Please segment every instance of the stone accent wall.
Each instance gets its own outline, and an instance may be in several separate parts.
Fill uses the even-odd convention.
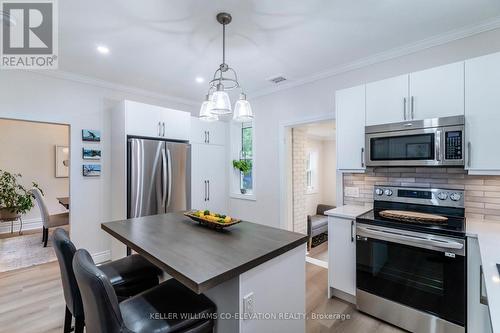
[[[344,204],[364,205],[373,203],[373,189],[374,185],[388,185],[422,187],[433,187],[451,189],[465,190],[465,198],[466,216],[469,218],[496,220],[500,221],[500,176],[490,176],[468,175],[464,169],[458,168],[394,168],[367,168],[366,173],[362,174],[347,173],[343,175],[343,181],[344,187],[358,187],[360,194],[358,198],[344,196]]]
[[[292,168],[293,182],[292,186],[293,198],[293,227],[295,232],[303,233],[307,233],[307,213],[305,192],[306,186],[306,147],[307,139],[305,131],[301,129],[294,129],[292,131]]]

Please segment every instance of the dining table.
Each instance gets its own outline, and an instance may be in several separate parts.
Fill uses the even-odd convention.
[[[305,332],[305,260],[307,235],[255,223],[244,221],[221,230],[214,230],[193,221],[180,212],[149,216],[102,223],[101,228],[124,245],[120,255],[112,254],[114,258],[125,255],[125,246],[130,248],[166,272],[168,276],[177,280],[195,293],[204,294],[216,304],[218,313],[226,317],[217,319],[215,333],[283,332]],[[277,316],[271,320],[267,316]],[[291,319],[287,316],[296,316]]]

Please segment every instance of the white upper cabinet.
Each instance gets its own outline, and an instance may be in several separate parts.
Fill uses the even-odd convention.
[[[496,174],[500,174],[500,146],[495,138],[495,133],[499,130],[500,118],[500,95],[499,91],[500,83],[500,53],[489,55],[465,61],[465,95],[466,147],[466,167],[470,173]]]
[[[358,171],[365,171],[364,153],[365,143],[364,129],[365,125],[365,86],[363,85],[347,89],[337,91],[335,99],[336,103],[337,151],[337,169],[341,170]]]
[[[464,115],[464,62],[459,62],[422,71],[411,73],[409,81],[409,97],[408,114],[407,118],[410,120],[417,120],[460,115]]]
[[[190,113],[173,109],[161,108],[160,115],[160,121],[162,124],[162,131],[163,137],[167,139],[178,140],[189,140],[191,124],[191,117]]]
[[[131,135],[145,137],[161,138],[175,140],[189,140],[191,123],[190,120],[190,113],[161,107],[127,100],[124,103],[126,134]]]
[[[194,143],[208,144],[219,145],[225,145],[226,139],[227,123],[221,121],[209,122],[203,121],[196,117],[191,117],[191,136],[190,141]]]
[[[408,74],[366,84],[366,126],[396,122],[400,122],[408,119],[408,97],[409,93],[408,86]]]
[[[158,108],[150,105],[128,101],[124,101],[125,108],[126,130],[126,135],[131,135],[147,137],[160,137],[162,129],[160,119],[160,113]]]

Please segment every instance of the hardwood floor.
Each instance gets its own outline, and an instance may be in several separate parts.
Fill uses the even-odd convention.
[[[65,305],[63,297],[59,269],[57,261],[41,265],[0,274],[0,333],[58,333],[62,332]],[[306,307],[309,318],[314,315],[335,313],[340,315],[349,316],[350,319],[325,319],[307,320],[306,327],[306,333],[320,333],[329,332],[356,333],[360,332],[391,333],[404,332],[399,329],[357,311],[352,305],[337,299],[327,299],[327,270],[321,267],[307,263],[307,284]]]
[[[328,262],[328,242],[325,242],[313,248],[311,248],[308,255],[309,257]]]
[[[57,262],[52,262],[44,264],[21,269],[0,274],[0,332],[5,333],[61,333],[64,316],[64,312],[65,306],[59,270]]]
[[[309,318],[323,314],[338,314],[346,319],[325,319],[307,320],[306,325],[306,333],[324,333],[328,332],[343,333],[396,333],[405,331],[357,311],[353,305],[335,298],[327,299],[327,269],[308,263],[306,265],[306,311]]]

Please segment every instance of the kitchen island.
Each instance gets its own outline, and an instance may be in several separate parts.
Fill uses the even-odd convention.
[[[216,332],[305,332],[305,245],[308,236],[249,222],[242,222],[221,231],[210,229],[192,221],[180,213],[158,215],[105,223],[101,225],[102,229],[162,269],[168,274],[195,292],[204,294],[216,304],[219,317],[216,324]]]

